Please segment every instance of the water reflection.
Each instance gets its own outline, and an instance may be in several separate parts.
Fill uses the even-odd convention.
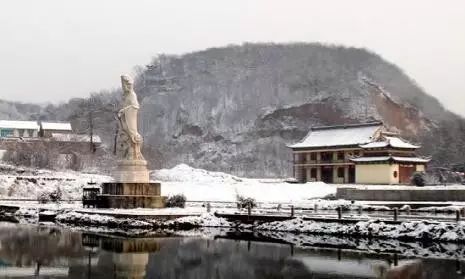
[[[332,278],[381,278],[386,279],[401,278],[416,279],[463,278],[461,261],[430,259],[405,259],[396,254],[387,254],[365,253],[360,251],[309,247],[305,249],[299,249],[285,243],[274,243],[269,238],[258,241],[240,240],[237,234],[234,239],[225,238],[209,239],[193,237],[170,237],[128,238],[98,234],[84,233],[57,228],[0,223],[0,277],[19,278],[200,278]]]

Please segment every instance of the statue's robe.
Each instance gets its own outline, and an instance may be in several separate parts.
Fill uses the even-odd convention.
[[[138,131],[138,116],[139,104],[135,92],[131,91],[123,94],[122,108],[119,113],[119,118],[122,131],[124,131],[130,140],[128,148],[132,149],[128,153],[129,157],[125,159],[139,160],[143,160],[144,159],[140,151],[141,146],[142,142],[142,138]]]

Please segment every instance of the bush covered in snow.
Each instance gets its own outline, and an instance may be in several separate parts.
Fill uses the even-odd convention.
[[[170,196],[166,201],[166,207],[177,207],[184,208],[185,206],[186,201],[186,197],[182,194],[175,194],[177,195]]]
[[[44,192],[39,193],[37,196],[37,200],[40,204],[44,204],[49,202],[50,200],[50,198],[49,193],[44,191]]]
[[[237,205],[239,209],[250,208],[248,207],[253,208],[257,207],[257,203],[255,199],[250,197],[244,197],[240,195],[237,195],[236,197],[237,201]]]
[[[62,195],[63,195],[60,187],[58,187],[54,190],[50,191],[44,191],[40,192],[37,196],[37,201],[42,204],[44,204],[50,202],[58,202],[62,200]]]
[[[58,202],[62,200],[62,192],[60,187],[57,187],[57,189],[53,191],[49,194],[50,198],[51,201],[54,202]]]
[[[416,172],[412,175],[411,180],[412,184],[420,187],[425,186],[426,182],[425,174],[422,172]]]

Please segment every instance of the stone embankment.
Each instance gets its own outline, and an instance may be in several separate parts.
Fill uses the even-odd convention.
[[[183,230],[195,228],[224,228],[242,231],[286,233],[292,233],[298,235],[319,235],[338,236],[362,238],[395,239],[407,241],[438,242],[446,242],[465,243],[465,222],[447,222],[422,220],[391,222],[373,219],[362,220],[354,222],[340,222],[336,219],[332,220],[319,221],[303,216],[295,217],[291,219],[272,222],[262,222],[246,223],[238,221],[231,221],[224,218],[218,217],[211,213],[190,212],[182,209],[164,209],[159,216],[152,211],[149,216],[146,212],[141,212],[138,216],[134,211],[131,215],[125,214],[99,214],[70,209],[54,210],[56,216],[54,220],[58,223],[75,226],[102,227],[115,228],[128,230],[133,229],[164,229]],[[20,208],[9,212],[4,211],[2,215],[10,219],[13,217],[19,220],[25,220],[29,222],[38,222],[38,210],[31,208]]]

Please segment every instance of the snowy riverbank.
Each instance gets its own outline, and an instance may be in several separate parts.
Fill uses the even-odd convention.
[[[78,209],[60,209],[48,211],[52,214],[56,214],[56,222],[72,226],[113,228],[125,230],[140,229],[152,230],[159,229],[182,230],[197,228],[225,228],[240,231],[250,231],[264,233],[289,233],[297,235],[323,235],[343,237],[393,239],[408,241],[421,241],[465,243],[465,222],[446,222],[421,220],[417,221],[403,221],[398,223],[386,222],[382,220],[370,219],[353,222],[342,222],[328,220],[322,221],[309,220],[304,217],[296,217],[292,220],[269,222],[256,222],[252,224],[246,224],[217,217],[211,213],[194,212],[190,209],[162,209],[159,213],[155,210],[143,212],[138,216],[132,216],[124,211],[100,212],[91,210],[85,211]],[[15,212],[3,213],[3,216],[15,217],[19,222],[38,223],[38,211],[31,208],[21,208]],[[107,213],[119,213],[111,215]]]

